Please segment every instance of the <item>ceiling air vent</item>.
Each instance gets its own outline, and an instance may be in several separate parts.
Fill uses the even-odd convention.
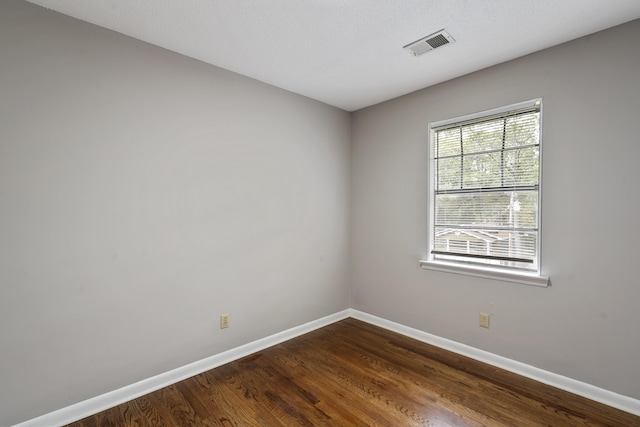
[[[403,47],[406,50],[414,56],[417,56],[451,43],[455,42],[455,39],[444,30],[441,30],[418,40]]]

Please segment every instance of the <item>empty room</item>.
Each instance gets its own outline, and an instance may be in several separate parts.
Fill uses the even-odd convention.
[[[0,426],[189,425],[225,426],[318,425],[441,426],[640,425],[640,2],[636,0],[409,0],[405,1],[253,0],[4,0],[0,2]]]

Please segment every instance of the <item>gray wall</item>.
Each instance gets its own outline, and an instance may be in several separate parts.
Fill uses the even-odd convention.
[[[354,113],[352,124],[352,304],[354,308],[638,399],[640,399],[640,334],[640,273],[639,266],[640,220],[640,144],[638,138],[640,94],[640,21],[636,21],[448,82]],[[427,216],[427,135],[428,123],[543,96],[543,122],[542,270],[551,277],[552,287],[542,288],[419,269],[417,260],[426,254]],[[491,330],[478,328],[478,312],[491,312]]]
[[[0,1],[0,426],[22,421],[324,316],[349,308],[350,115],[343,111],[49,11],[19,0]],[[231,329],[219,330],[218,315],[225,312],[231,313]]]

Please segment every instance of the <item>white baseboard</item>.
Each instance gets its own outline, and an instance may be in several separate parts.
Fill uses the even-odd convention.
[[[640,416],[640,400],[625,396],[582,382],[547,371],[532,366],[400,324],[354,309],[348,309],[247,344],[112,391],[15,425],[14,427],[55,426],[62,426],[79,420],[214,368],[312,331],[344,319],[351,317],[418,340],[471,358],[604,404]]]
[[[471,358],[543,383],[604,404],[636,415],[640,416],[640,400],[626,396],[538,368],[482,350],[441,337],[356,310],[350,308],[349,313],[351,317],[418,340]]]
[[[344,310],[339,312],[255,341],[152,377],[107,393],[86,400],[18,424],[13,427],[56,426],[62,426],[79,420],[183,380],[251,354],[328,325],[349,317],[350,310]]]

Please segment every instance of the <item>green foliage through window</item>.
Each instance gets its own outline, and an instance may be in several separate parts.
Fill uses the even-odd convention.
[[[538,256],[540,157],[540,102],[531,102],[528,106],[466,121],[455,122],[432,128],[431,164],[432,170],[433,202],[432,257],[436,259],[467,262],[530,270],[537,269]]]

